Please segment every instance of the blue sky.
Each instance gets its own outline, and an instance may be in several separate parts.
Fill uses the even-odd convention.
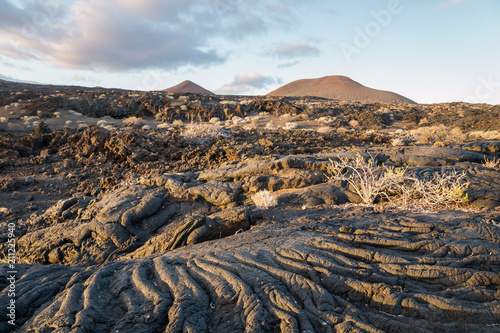
[[[500,104],[500,1],[496,0],[301,0],[140,0],[5,0],[0,3],[0,78],[48,83],[148,90],[164,89],[189,79],[214,92],[225,94],[264,94],[294,80],[332,75],[345,75],[368,87],[396,92],[421,103],[463,101]]]

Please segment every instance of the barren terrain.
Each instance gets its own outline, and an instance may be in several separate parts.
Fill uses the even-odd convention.
[[[4,255],[0,278],[1,332],[410,332],[500,332],[500,106],[459,103],[425,105],[351,102],[313,97],[267,97],[227,96],[28,85],[0,81],[0,250]],[[403,170],[410,180],[429,181],[440,175],[464,175],[465,193],[454,194],[456,203],[432,205],[412,196],[403,203],[394,189],[366,204],[350,182],[333,177],[332,163],[358,159],[375,161],[374,170]],[[15,326],[4,321],[5,304],[9,304],[8,226],[14,224],[16,245]],[[269,191],[273,200],[257,208],[255,194]]]

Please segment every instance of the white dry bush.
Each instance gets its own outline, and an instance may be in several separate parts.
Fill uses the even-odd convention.
[[[321,134],[328,134],[332,132],[333,132],[333,128],[328,126],[323,126],[319,128],[316,131]]]
[[[500,131],[476,131],[468,133],[470,138],[476,139],[495,140],[496,140],[500,139]]]
[[[349,120],[349,125],[352,127],[358,127],[359,125],[359,121],[355,120],[351,120],[350,122]]]
[[[220,122],[220,118],[216,117],[213,117],[208,121],[213,124]]]
[[[376,159],[370,155],[366,159],[358,153],[355,158],[337,157],[337,161],[331,160],[327,170],[327,179],[334,181],[346,181],[350,186],[361,198],[364,204],[373,204],[377,198],[384,198],[394,203],[407,207],[412,206],[416,207],[421,206],[434,208],[438,207],[457,206],[468,202],[468,196],[465,192],[469,184],[465,171],[461,173],[455,170],[446,172],[436,173],[429,177],[423,178],[414,177],[407,175],[407,168],[399,168],[384,166],[377,166]]]
[[[273,130],[275,129],[275,125],[271,122],[270,122],[266,124],[265,128],[269,130]]]
[[[8,118],[4,117],[0,117],[0,123],[4,123],[8,122]]]
[[[327,116],[329,117],[320,117],[317,121],[322,124],[329,125],[333,123],[335,117],[332,117],[334,118]]]
[[[464,204],[468,201],[468,196],[465,192],[470,183],[467,179],[467,175],[464,171],[460,173],[454,169],[448,172],[434,173],[431,177],[423,178],[408,177],[409,182],[403,186],[401,200],[404,206],[415,205],[430,207],[445,207]]]
[[[363,203],[370,204],[374,203],[375,199],[383,196],[390,200],[390,196],[398,192],[398,188],[403,184],[405,169],[389,167],[378,167],[375,157],[370,155],[366,160],[359,152],[354,158],[338,157],[335,161],[330,159],[330,163],[327,170],[328,173],[327,178],[333,181],[346,181],[351,187],[361,198]]]
[[[143,125],[143,120],[135,116],[132,116],[122,120],[122,125],[127,126],[139,127]]]
[[[461,142],[466,139],[466,135],[458,128],[451,128],[441,124],[436,126],[421,127],[411,131],[410,134],[416,136],[420,142],[433,142],[440,141],[453,143],[457,142]]]
[[[157,125],[157,129],[169,129],[171,125],[167,123],[161,123]]]
[[[192,123],[186,125],[181,135],[188,141],[190,141],[200,145],[206,144],[217,139],[219,137],[227,138],[231,137],[230,131],[217,125],[211,124],[196,123]]]
[[[392,146],[403,146],[405,145],[405,141],[401,138],[393,138],[391,141]]]
[[[184,125],[183,121],[178,119],[179,120],[174,120],[172,123],[173,126],[180,126]]]
[[[277,206],[277,200],[273,197],[269,191],[265,190],[258,192],[251,196],[251,198],[254,202],[257,208],[262,209],[268,209],[266,208]]]
[[[285,130],[289,130],[296,129],[298,126],[298,124],[293,122],[287,122],[283,128]]]
[[[483,165],[488,168],[494,168],[492,169],[499,168],[500,168],[500,158],[485,158]]]
[[[104,127],[106,127],[108,124],[109,123],[105,120],[100,120],[97,122],[97,126]]]
[[[350,131],[344,127],[338,127],[336,130],[336,132],[340,134],[344,134]]]

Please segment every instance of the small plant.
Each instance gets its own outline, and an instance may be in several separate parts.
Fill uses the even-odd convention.
[[[452,171],[440,173],[436,173],[429,177],[421,179],[419,178],[409,178],[410,182],[404,186],[402,199],[405,205],[410,201],[416,201],[425,206],[436,207],[443,207],[463,204],[468,202],[468,196],[465,192],[471,182],[465,180],[467,176],[465,171],[460,173],[456,170],[452,170]]]
[[[416,136],[420,142],[434,142],[438,141],[443,142],[461,142],[466,139],[466,135],[458,128],[450,128],[442,124],[441,125],[435,126],[421,127],[411,131],[410,134]]]
[[[369,204],[374,203],[375,199],[382,196],[390,200],[390,196],[398,192],[398,188],[404,180],[405,169],[384,166],[378,168],[375,158],[371,155],[366,159],[358,153],[354,159],[338,157],[338,161],[334,161],[330,159],[330,164],[327,171],[330,174],[326,177],[331,180],[339,180],[347,182],[361,198],[364,203]]]
[[[484,166],[488,168],[500,168],[500,159],[498,158],[493,158],[489,159],[485,159],[483,163]]]
[[[251,196],[251,198],[254,202],[257,207],[257,208],[262,209],[268,209],[266,208],[277,206],[277,200],[273,197],[269,191],[265,190],[258,192]]]
[[[399,138],[393,138],[391,141],[392,146],[403,146],[405,145],[405,141],[403,139]]]
[[[316,131],[321,134],[328,134],[332,132],[333,130],[333,128],[328,126],[323,126],[319,128]]]
[[[105,120],[100,120],[97,122],[97,126],[104,127],[108,125],[109,125],[107,121]]]
[[[475,139],[495,140],[496,140],[500,139],[500,131],[476,131],[468,133],[469,137]]]
[[[181,135],[187,140],[195,143],[201,145],[209,143],[215,140],[220,136],[224,138],[228,138],[231,137],[231,133],[227,130],[217,125],[211,124],[198,124],[192,123],[187,125]]]
[[[122,125],[127,126],[139,127],[143,125],[142,119],[132,116],[133,117],[129,117],[123,120],[122,121]]]
[[[289,130],[296,129],[298,126],[298,124],[293,122],[287,122],[283,128],[285,130]]]
[[[338,157],[337,161],[331,160],[327,170],[327,179],[334,181],[346,181],[354,192],[358,194],[365,204],[373,204],[377,198],[384,198],[394,203],[401,204],[405,207],[411,206],[422,206],[434,208],[461,205],[468,203],[468,196],[465,192],[469,184],[466,173],[454,170],[446,172],[435,173],[429,177],[414,177],[407,175],[407,168],[399,168],[383,166],[378,166],[374,157],[370,156],[366,159],[358,153],[355,158],[344,158]]]

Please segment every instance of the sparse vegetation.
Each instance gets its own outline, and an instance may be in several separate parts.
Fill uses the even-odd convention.
[[[214,124],[191,123],[191,124],[186,125],[184,131],[183,129],[182,136],[188,141],[190,141],[200,145],[206,144],[220,137],[227,138],[231,137],[231,133],[226,129]]]
[[[487,167],[488,168],[500,168],[500,158],[488,158],[484,160],[483,165]]]
[[[109,125],[107,121],[105,120],[100,120],[97,122],[97,126],[104,127],[108,125]]]
[[[444,142],[448,142],[452,143],[465,141],[466,135],[458,128],[451,128],[441,124],[442,125],[435,126],[421,127],[417,129],[411,131],[410,134],[416,137],[419,141],[423,143]]]
[[[496,140],[500,139],[500,131],[475,131],[469,133],[469,137],[476,139],[495,140]]]
[[[431,177],[421,178],[407,175],[407,168],[399,168],[384,166],[378,166],[375,157],[371,156],[364,158],[361,154],[357,154],[355,158],[339,157],[336,161],[330,160],[327,177],[332,181],[346,181],[354,192],[359,195],[364,204],[372,204],[378,199],[386,199],[396,204],[400,204],[404,207],[413,206],[422,206],[436,208],[463,204],[468,202],[468,196],[465,192],[468,187],[469,183],[465,172],[460,173],[454,169],[448,172],[434,173]]]
[[[127,118],[122,121],[122,125],[127,126],[139,127],[143,125],[143,120],[137,117],[133,116]]]
[[[277,206],[277,200],[273,197],[269,191],[265,190],[258,192],[251,196],[251,198],[254,202],[257,207],[257,208],[262,209],[268,209],[266,208]]]
[[[285,130],[289,130],[296,129],[298,126],[298,124],[293,122],[287,122],[283,128]]]
[[[465,192],[469,185],[469,181],[466,180],[467,176],[465,172],[459,172],[454,169],[447,172],[436,173],[429,177],[422,179],[414,177],[407,177],[408,181],[402,188],[402,193],[401,200],[405,207],[415,205],[435,208],[438,207],[444,207],[462,205],[468,202],[468,196]]]
[[[333,181],[339,180],[347,182],[350,186],[361,198],[364,203],[369,204],[373,204],[376,198],[383,196],[389,199],[391,195],[398,191],[398,189],[403,183],[405,170],[391,167],[378,167],[375,157],[370,155],[366,160],[361,154],[357,154],[355,158],[340,157],[335,161],[330,159],[330,163],[328,167],[328,178]]]

